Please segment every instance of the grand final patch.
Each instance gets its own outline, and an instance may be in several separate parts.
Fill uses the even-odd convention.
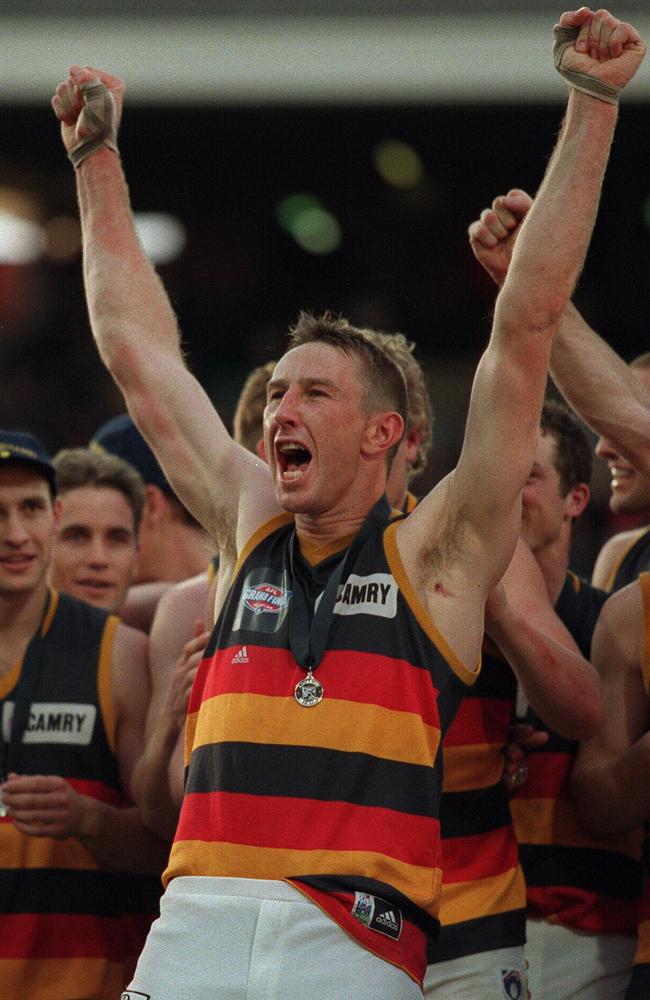
[[[355,899],[350,913],[361,923],[369,928],[392,938],[398,941],[402,928],[402,915],[399,908],[385,900],[367,893],[355,892]]]
[[[259,615],[264,613],[279,614],[281,610],[287,607],[292,594],[291,592],[266,582],[246,587],[242,594],[242,600],[245,606],[255,614]]]

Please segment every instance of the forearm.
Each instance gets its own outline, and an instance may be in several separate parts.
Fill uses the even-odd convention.
[[[159,278],[143,251],[135,230],[127,186],[119,159],[111,150],[104,149],[87,158],[76,172],[78,197],[83,237],[84,274],[91,325],[103,360],[122,387],[135,377],[153,348],[180,355],[178,326],[174,314]]]
[[[569,739],[586,739],[594,733],[602,718],[599,677],[593,666],[581,656],[569,634],[551,636],[533,624],[528,616],[510,614],[498,622],[491,623],[489,632],[515,673],[527,702],[546,724],[560,735]]]
[[[528,327],[540,330],[558,322],[581,270],[595,220],[601,188],[617,117],[616,107],[571,89],[566,115],[559,139],[540,188],[519,234],[506,280],[496,306],[514,312]]]
[[[637,468],[650,475],[650,399],[629,367],[604,340],[592,330],[573,304],[569,303],[563,315],[551,354],[551,374],[560,391],[580,416],[595,432],[604,437]]]
[[[572,777],[572,793],[581,822],[590,835],[600,838],[607,838],[635,830],[650,821],[650,784],[647,779],[650,766],[650,734],[647,734],[614,760],[577,760]]]
[[[134,771],[133,784],[134,797],[139,806],[143,823],[155,834],[164,838],[170,838],[174,835],[178,820],[178,808],[172,797],[170,785],[169,772],[175,749],[179,739],[179,729],[169,722],[157,728],[147,741],[146,748]]]
[[[167,860],[170,843],[153,834],[144,824],[138,807],[118,808],[85,796],[81,820],[73,835],[93,856],[100,867],[109,870],[157,874],[161,872]]]

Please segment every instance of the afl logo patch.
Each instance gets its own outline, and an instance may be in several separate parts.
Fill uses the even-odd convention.
[[[267,582],[263,582],[253,586],[249,586],[244,589],[242,595],[242,600],[245,607],[256,615],[267,613],[276,615],[286,608],[293,593]]]

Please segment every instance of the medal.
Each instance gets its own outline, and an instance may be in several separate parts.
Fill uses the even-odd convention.
[[[297,683],[294,690],[294,695],[297,702],[304,707],[312,707],[318,704],[323,698],[323,686],[314,676],[310,669],[305,677]]]

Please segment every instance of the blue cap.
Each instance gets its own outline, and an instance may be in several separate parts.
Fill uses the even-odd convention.
[[[34,467],[47,481],[53,497],[56,495],[56,473],[48,453],[40,441],[31,433],[0,429],[0,469],[6,463],[19,463]]]
[[[88,446],[92,449],[104,451],[122,458],[137,470],[146,484],[153,484],[164,490],[173,492],[162,470],[153,453],[128,414],[122,414],[110,419],[96,431]]]

